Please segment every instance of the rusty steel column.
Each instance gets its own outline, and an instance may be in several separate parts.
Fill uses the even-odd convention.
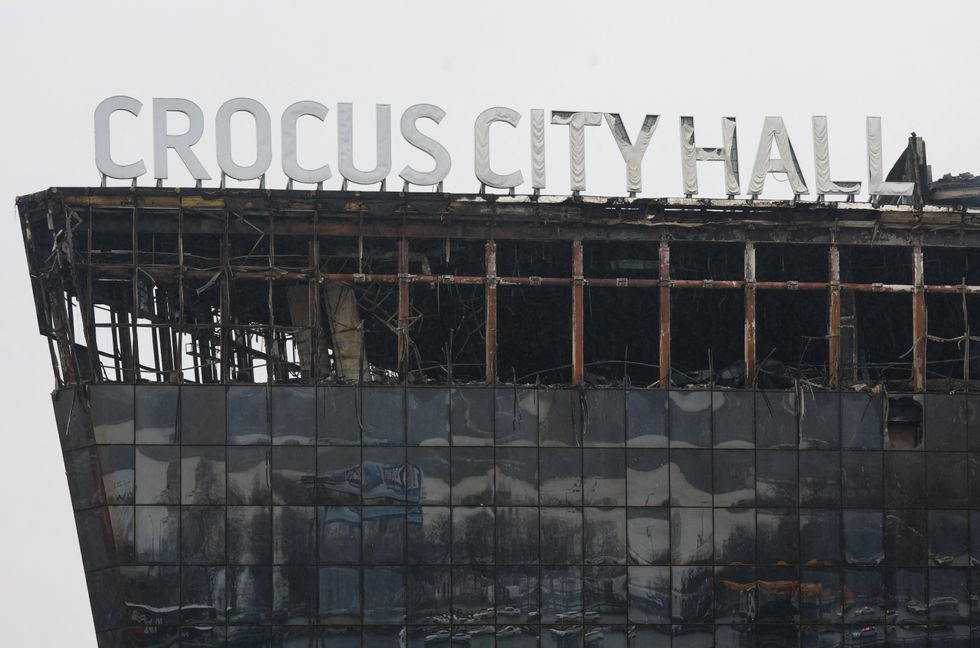
[[[670,259],[669,246],[666,241],[661,241],[659,251],[659,265],[660,295],[659,312],[660,316],[659,337],[659,369],[660,373],[659,388],[664,389],[669,389],[671,361],[670,355],[671,345],[671,304],[670,281]]]
[[[408,331],[409,326],[410,290],[409,257],[408,240],[402,236],[398,243],[398,272],[399,276],[397,336],[398,370],[399,374],[404,380],[407,376],[409,344]]]
[[[923,255],[921,246],[913,246],[913,269],[914,275],[913,296],[913,338],[912,355],[913,389],[917,392],[925,391],[926,385],[927,316],[924,285],[924,272]]]
[[[485,353],[485,380],[487,384],[494,384],[496,375],[497,311],[497,279],[496,256],[496,244],[492,240],[485,243],[485,260],[486,282],[485,292],[486,300]]]
[[[840,384],[840,344],[841,322],[840,262],[838,246],[832,245],[829,251],[829,277],[830,281],[829,298],[828,335],[828,375],[830,386],[837,389]]]
[[[744,293],[745,297],[744,308],[744,352],[745,374],[744,388],[753,388],[756,382],[757,368],[756,335],[756,256],[753,242],[746,242],[744,252],[744,276],[745,284]]]
[[[584,380],[584,278],[583,249],[581,240],[577,239],[573,241],[572,254],[572,348],[572,384],[581,385]]]

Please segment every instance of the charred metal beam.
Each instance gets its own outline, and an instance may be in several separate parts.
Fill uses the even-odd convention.
[[[927,316],[925,299],[923,254],[921,246],[915,246],[912,251],[914,288],[912,295],[913,306],[912,321],[913,335],[912,358],[912,377],[913,389],[918,392],[925,391],[926,383]]]
[[[496,380],[497,336],[497,278],[496,255],[496,243],[492,240],[485,243],[485,262],[486,280],[485,301],[486,305],[485,340],[485,379],[487,384],[494,384]]]
[[[828,377],[831,388],[837,388],[840,384],[840,365],[841,311],[840,262],[838,246],[830,247],[828,257],[830,285],[829,290],[828,339]]]
[[[670,253],[667,241],[661,241],[659,249],[659,280],[660,284],[659,305],[660,324],[659,329],[659,387],[664,390],[670,387],[671,352],[671,304],[670,271]]]
[[[756,269],[755,264],[756,260],[754,245],[750,242],[745,245],[744,252],[744,277],[745,281],[744,296],[744,308],[745,312],[744,329],[744,341],[745,387],[750,388],[755,385],[757,370],[756,334]]]
[[[572,384],[581,385],[584,380],[584,281],[583,247],[581,240],[574,240],[572,246],[572,374]]]

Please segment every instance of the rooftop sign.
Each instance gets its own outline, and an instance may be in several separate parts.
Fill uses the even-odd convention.
[[[568,129],[570,190],[575,194],[586,191],[585,128],[606,125],[623,158],[627,193],[634,195],[641,191],[642,161],[662,116],[647,114],[634,138],[630,136],[620,114],[583,111],[550,111],[550,120],[543,109],[530,109],[530,168],[501,170],[491,165],[491,126],[499,122],[515,128],[524,116],[510,107],[491,107],[478,114],[474,121],[474,174],[482,185],[512,191],[528,182],[535,194],[546,189],[545,156],[545,124]],[[268,109],[252,98],[234,98],[221,105],[214,118],[217,162],[221,175],[244,181],[263,179],[273,163],[272,122]],[[203,136],[205,121],[201,107],[184,98],[156,98],[152,99],[153,173],[158,183],[169,178],[168,152],[172,149],[198,183],[212,177],[193,150]],[[721,146],[698,146],[693,116],[679,117],[680,155],[684,195],[698,196],[698,162],[721,162],[728,196],[733,197],[743,192],[739,173],[736,118],[723,116]],[[376,161],[374,169],[360,169],[353,162],[353,108],[351,103],[337,104],[337,165],[343,184],[384,185],[392,170],[392,120],[390,104],[376,104]],[[770,173],[785,177],[796,196],[811,194],[782,118],[768,115],[764,121],[746,193],[754,197],[761,194]],[[416,104],[406,109],[399,118],[399,131],[404,140],[432,158],[433,169],[422,172],[407,164],[397,173],[406,185],[440,186],[452,167],[452,156],[443,144],[418,130],[418,121],[427,119],[438,125],[447,113],[433,104]],[[289,181],[320,186],[335,176],[329,163],[313,169],[300,166],[297,154],[297,122],[306,116],[325,122],[330,109],[317,101],[294,102],[283,111],[280,121],[280,164]],[[122,111],[138,118],[144,104],[131,96],[113,96],[102,101],[95,110],[95,153],[97,169],[105,177],[134,180],[148,173],[145,160],[116,161],[110,153],[112,115]],[[815,115],[812,119],[815,189],[817,196],[840,195],[852,197],[860,192],[862,182],[833,180],[831,174],[827,117]],[[883,178],[880,117],[866,117],[869,196],[913,194],[913,182],[884,182]],[[232,115],[245,112],[255,123],[255,161],[243,167],[232,156]],[[188,128],[179,134],[168,131],[168,113],[182,113],[188,120]]]

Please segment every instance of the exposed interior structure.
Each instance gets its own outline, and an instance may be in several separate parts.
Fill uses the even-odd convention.
[[[138,188],[134,189],[53,189],[18,200],[42,333],[48,337],[58,384],[109,381],[182,383],[467,383],[759,387],[883,385],[902,389],[969,390],[978,371],[970,323],[980,321],[980,210],[974,207],[734,200],[583,198],[471,195]]]

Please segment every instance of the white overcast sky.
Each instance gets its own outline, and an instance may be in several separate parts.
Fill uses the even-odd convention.
[[[678,196],[681,192],[677,117],[695,116],[699,146],[720,145],[720,116],[737,116],[744,193],[764,115],[783,115],[809,186],[814,188],[810,116],[828,115],[834,179],[866,181],[864,116],[882,116],[886,168],[900,153],[911,130],[925,137],[934,175],[980,170],[980,92],[975,71],[980,55],[980,5],[974,2],[839,1],[651,2],[355,2],[20,2],[0,3],[0,121],[5,133],[0,159],[0,200],[7,205],[6,236],[0,237],[4,352],[0,385],[6,415],[0,445],[0,642],[4,646],[96,646],[49,394],[54,385],[46,347],[38,332],[13,198],[54,186],[95,186],[99,179],[94,163],[92,113],[99,101],[114,94],[130,95],[145,103],[139,119],[120,116],[114,151],[121,163],[143,157],[152,175],[151,98],[184,96],[203,107],[207,130],[196,151],[216,179],[213,118],[219,105],[230,97],[247,96],[261,101],[272,113],[274,160],[267,186],[281,188],[278,123],[283,107],[308,98],[331,107],[326,126],[317,129],[311,120],[301,128],[300,160],[312,167],[329,161],[335,173],[327,188],[338,188],[335,131],[336,102],[354,102],[359,164],[373,166],[373,105],[391,103],[396,136],[390,186],[400,187],[396,174],[407,162],[424,171],[427,158],[411,151],[397,135],[397,118],[406,107],[421,102],[438,104],[448,112],[442,124],[421,126],[450,149],[454,163],[445,190],[474,192],[472,122],[485,107],[507,105],[525,116],[518,128],[494,127],[494,164],[501,173],[520,167],[529,180],[528,111],[532,108],[620,112],[632,138],[646,113],[663,115],[644,162],[644,196]],[[625,170],[605,124],[587,133],[588,194],[624,194]],[[567,128],[548,125],[548,193],[568,193]],[[720,164],[700,164],[702,194],[721,196]],[[769,179],[765,196],[785,197],[786,185]],[[169,186],[188,183],[172,158]],[[235,157],[250,162],[244,145]]]

